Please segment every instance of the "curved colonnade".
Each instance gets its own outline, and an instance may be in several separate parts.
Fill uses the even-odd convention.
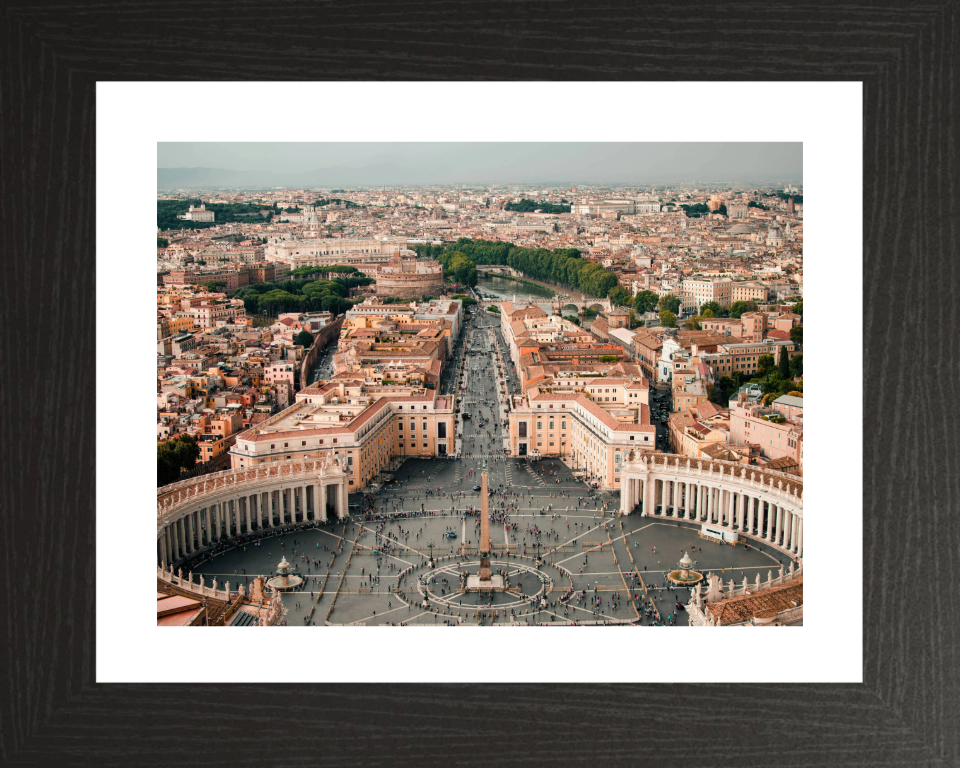
[[[245,534],[306,522],[326,522],[333,518],[342,519],[348,516],[347,476],[337,459],[317,459],[223,471],[161,487],[157,492],[157,563],[162,567],[170,566],[217,542]]]
[[[638,513],[644,516],[681,520],[710,525],[767,543],[795,558],[802,558],[803,530],[802,478],[775,471],[745,466],[734,462],[701,460],[673,454],[642,454],[633,451],[621,467],[621,514]]]

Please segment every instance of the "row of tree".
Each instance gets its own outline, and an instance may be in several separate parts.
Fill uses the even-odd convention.
[[[524,198],[517,202],[510,202],[505,205],[504,210],[524,213],[528,213],[537,211],[548,214],[559,214],[571,212],[571,205],[555,204],[544,202],[535,201],[531,199]]]
[[[193,469],[200,455],[200,448],[194,436],[183,434],[157,445],[157,482],[159,487],[178,481],[182,470],[189,470]]]
[[[442,262],[441,255],[446,252],[455,252],[464,256],[475,265],[493,265],[508,266],[532,279],[546,281],[600,298],[606,298],[618,284],[617,276],[596,263],[582,259],[578,249],[532,249],[498,241],[474,240],[460,238],[456,243],[444,248],[440,246],[415,246],[419,254],[436,258]]]
[[[275,317],[283,312],[329,311],[336,315],[348,310],[355,303],[347,298],[352,287],[360,285],[367,285],[373,282],[371,278],[351,276],[332,280],[291,280],[280,282],[261,283],[242,287],[230,297],[241,299],[248,314]]]
[[[725,204],[721,203],[716,211],[711,211],[707,204],[701,203],[695,204],[681,204],[681,207],[684,211],[686,216],[692,218],[699,218],[707,215],[711,213],[717,213],[726,216],[727,212]]]

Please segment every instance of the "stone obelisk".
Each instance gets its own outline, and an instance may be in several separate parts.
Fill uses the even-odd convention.
[[[479,580],[481,589],[493,587],[490,570],[490,548],[487,473],[483,472],[481,476],[481,507],[479,551],[480,557],[480,569]]]

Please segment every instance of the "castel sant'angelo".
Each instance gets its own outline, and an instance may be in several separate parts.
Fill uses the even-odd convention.
[[[388,262],[378,266],[376,277],[376,295],[380,297],[419,298],[425,295],[436,296],[442,295],[444,283],[442,265],[436,261],[419,260],[412,251],[396,252]]]

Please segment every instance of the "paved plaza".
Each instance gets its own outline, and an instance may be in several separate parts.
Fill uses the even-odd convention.
[[[274,535],[219,554],[195,567],[193,572],[232,584],[274,574],[282,556],[306,579],[300,590],[283,594],[286,625],[562,625],[687,623],[687,612],[676,608],[689,600],[689,590],[664,586],[666,571],[674,570],[684,551],[689,552],[697,571],[719,573],[724,580],[762,577],[788,563],[784,555],[755,544],[732,546],[701,538],[698,525],[633,516],[618,517],[618,495],[592,492],[559,460],[531,461],[504,457],[503,429],[506,385],[498,381],[493,327],[500,319],[482,316],[467,327],[456,365],[463,361],[462,376],[451,379],[469,419],[458,419],[457,458],[443,459],[404,458],[390,482],[376,495],[351,494],[351,519]],[[506,578],[508,590],[491,593],[467,592],[464,575],[478,573],[480,473],[488,474],[492,571]]]

